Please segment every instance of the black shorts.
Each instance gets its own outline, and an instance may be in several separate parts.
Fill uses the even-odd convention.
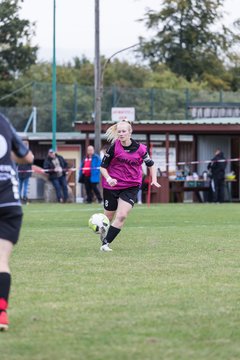
[[[120,198],[128,203],[133,206],[134,206],[134,204],[137,200],[137,195],[139,190],[139,186],[134,186],[136,187],[132,187],[124,189],[119,190],[109,189],[103,189],[104,207],[105,210],[110,211],[114,211],[117,209],[118,203],[118,199]]]
[[[0,239],[8,240],[14,244],[16,244],[18,240],[22,222],[22,215],[23,217],[22,208],[19,206],[10,206],[6,207],[0,207]]]

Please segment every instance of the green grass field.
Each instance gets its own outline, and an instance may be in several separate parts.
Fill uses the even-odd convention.
[[[15,248],[11,261],[13,278],[9,313],[11,325],[8,332],[0,334],[0,360],[7,360],[131,360],[186,360],[190,359],[219,360],[240,359],[240,204],[162,204],[149,207],[136,205],[128,218],[124,228],[112,245],[113,253],[103,253],[99,251],[100,239],[86,226],[90,215],[96,212],[102,212],[101,206],[80,204],[31,204],[24,207],[24,222],[19,243]]]

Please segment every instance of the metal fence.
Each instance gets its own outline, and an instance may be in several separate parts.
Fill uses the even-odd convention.
[[[121,88],[115,86],[103,89],[102,98],[102,120],[111,120],[111,107],[135,107],[136,121],[147,120],[151,121],[162,120],[183,120],[192,118],[191,104],[201,104],[219,106],[223,106],[227,103],[240,105],[240,93],[227,92],[191,91],[186,89],[180,90],[133,88]],[[30,89],[25,90],[27,94],[21,94],[17,106],[12,108],[0,107],[0,111],[6,115],[11,120],[18,131],[23,131],[31,113],[33,107],[37,107],[37,132],[46,132],[51,131],[52,125],[52,87],[51,83],[40,83],[34,82]],[[68,132],[73,131],[74,122],[79,121],[92,122],[94,118],[94,87],[86,87],[75,85],[67,85],[57,84],[57,131],[62,132]]]

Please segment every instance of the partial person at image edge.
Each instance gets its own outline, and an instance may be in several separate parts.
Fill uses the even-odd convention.
[[[34,158],[32,153],[24,144],[8,120],[0,113],[0,255],[0,330],[4,331],[8,329],[9,323],[7,311],[9,302],[9,298],[11,283],[11,276],[9,264],[10,257],[13,247],[18,242],[23,216],[21,205],[18,186],[16,163],[20,164],[33,163]]]

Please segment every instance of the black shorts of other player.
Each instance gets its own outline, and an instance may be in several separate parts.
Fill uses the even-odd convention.
[[[13,244],[15,245],[16,244],[18,240],[22,222],[22,215],[23,217],[22,208],[19,206],[11,206],[7,207],[0,207],[0,239],[4,239],[9,241]]]
[[[120,198],[128,203],[133,207],[135,202],[137,201],[137,196],[139,189],[139,186],[118,190],[108,189],[103,189],[104,207],[104,209],[110,211],[114,211],[117,209],[118,205],[118,199]]]

